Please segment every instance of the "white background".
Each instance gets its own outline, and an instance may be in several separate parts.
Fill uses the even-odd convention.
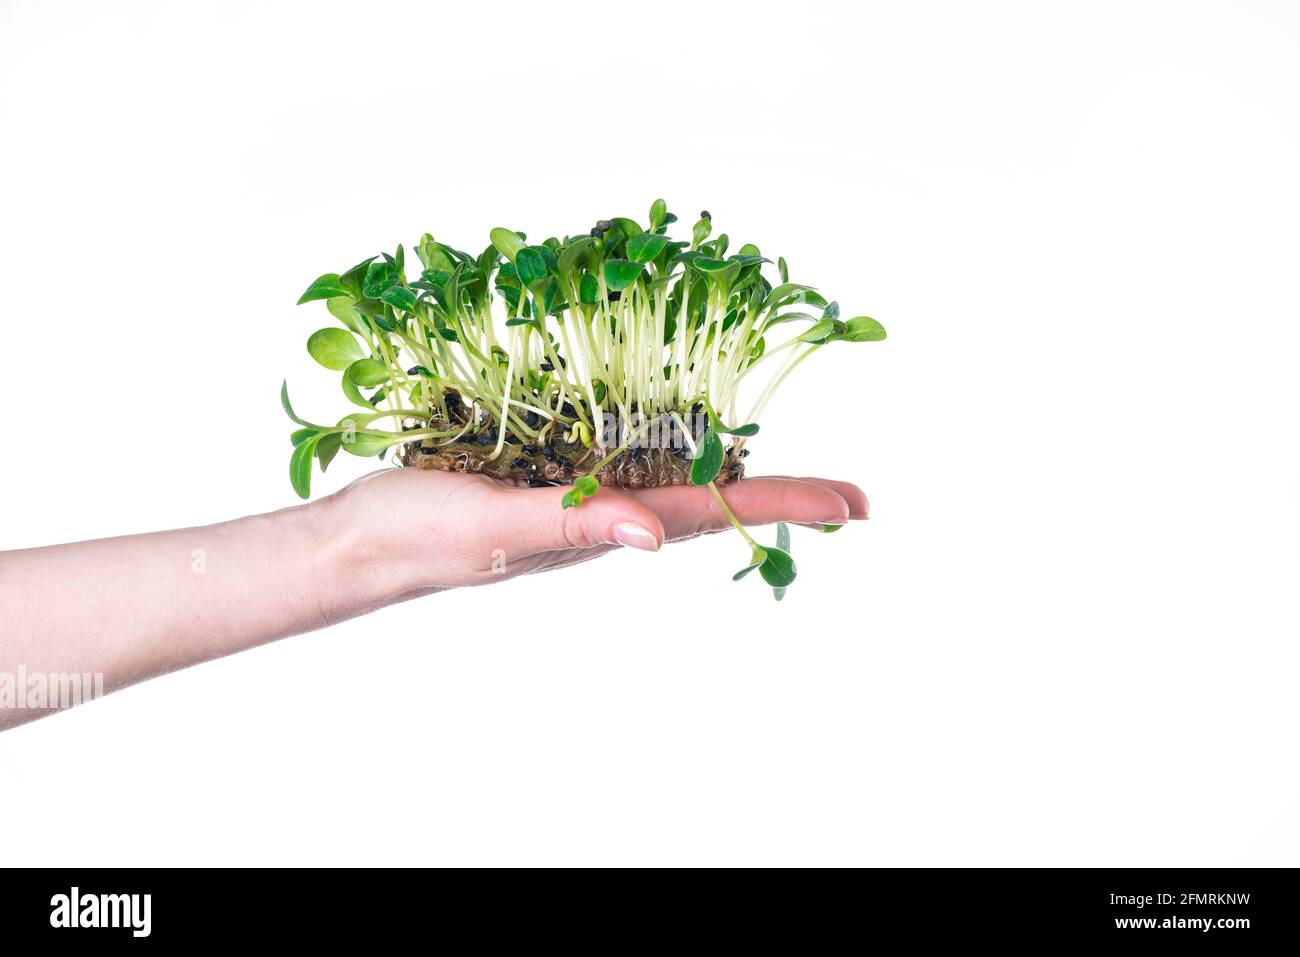
[[[0,736],[3,864],[1300,864],[1297,433],[1300,15],[1284,3],[714,4],[37,4],[0,1],[0,250],[5,416],[0,547],[19,547],[211,522],[292,504],[279,382],[288,376],[300,412],[341,416],[335,378],[310,362],[303,341],[330,317],[293,301],[312,278],[429,231],[463,248],[482,249],[493,225],[559,234],[611,214],[640,217],[658,195],[688,223],[706,206],[731,237],[786,256],[795,275],[888,327],[888,342],[827,351],[800,369],[752,446],[751,471],[847,477],[869,491],[873,520],[830,537],[794,530],[800,580],[780,606],[755,581],[729,582],[745,548],[731,535],[424,600],[152,682]],[[341,456],[316,493],[337,489],[367,466]]]

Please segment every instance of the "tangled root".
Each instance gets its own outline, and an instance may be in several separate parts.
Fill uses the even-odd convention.
[[[501,479],[511,479],[534,485],[569,484],[577,477],[588,474],[603,456],[594,449],[556,438],[545,445],[526,445],[509,435],[499,454],[493,457],[498,437],[495,428],[486,428],[477,434],[442,446],[413,442],[402,446],[398,455],[399,464],[407,467],[486,475]],[[690,484],[691,459],[687,450],[673,448],[625,449],[595,476],[603,487],[647,488]],[[733,445],[725,454],[722,467],[715,481],[719,485],[742,478],[744,452]],[[423,423],[411,423],[408,428],[422,427]]]

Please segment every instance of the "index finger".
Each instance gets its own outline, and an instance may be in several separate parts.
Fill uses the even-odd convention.
[[[795,523],[840,524],[849,520],[852,510],[848,501],[836,490],[826,485],[794,479],[758,477],[728,483],[719,488],[721,495],[740,523],[747,526],[768,524],[780,521]],[[658,515],[663,525],[667,540],[676,540],[730,527],[730,522],[707,486],[668,486],[655,488],[631,490],[627,492]]]

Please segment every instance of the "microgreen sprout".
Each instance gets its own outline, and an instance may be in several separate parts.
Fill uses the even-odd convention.
[[[312,461],[325,470],[341,448],[354,455],[382,457],[395,446],[402,465],[482,474],[538,485],[569,485],[558,504],[577,509],[603,485],[631,488],[678,484],[706,485],[751,549],[750,563],[733,577],[739,579],[756,569],[780,599],[795,576],[787,525],[778,525],[776,546],[759,546],[729,509],[718,486],[742,478],[745,442],[759,432],[758,420],[778,389],[809,356],[833,342],[883,341],[884,327],[865,315],[842,321],[839,306],[808,286],[790,281],[785,259],[776,260],[776,282],[762,272],[773,263],[751,244],[732,251],[727,234],[714,235],[712,216],[703,210],[686,240],[671,239],[667,230],[678,218],[656,199],[645,227],[630,218],[610,217],[566,237],[532,243],[525,233],[502,227],[490,231],[491,244],[475,256],[424,235],[415,247],[419,276],[410,279],[405,248],[369,258],[341,273],[323,274],[307,288],[298,303],[323,300],[337,323],[309,336],[307,351],[321,365],[341,375],[341,391],[355,409],[330,426],[298,418],[282,386],[282,407],[299,428],[291,435],[290,481],[301,498],[309,497]]]

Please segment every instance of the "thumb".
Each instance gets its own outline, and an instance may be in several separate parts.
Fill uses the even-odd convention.
[[[529,521],[516,528],[516,534],[526,538],[515,547],[534,552],[589,548],[604,544],[615,544],[656,552],[664,542],[665,532],[660,519],[651,509],[618,490],[603,488],[594,496],[583,501],[579,507],[562,508],[561,501],[567,487],[532,489],[518,498],[527,503]]]

